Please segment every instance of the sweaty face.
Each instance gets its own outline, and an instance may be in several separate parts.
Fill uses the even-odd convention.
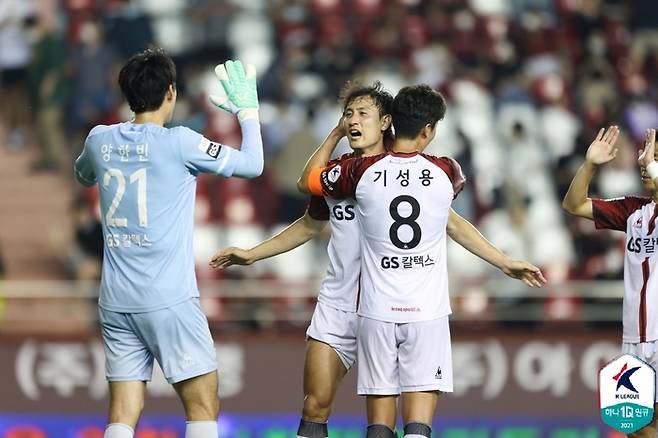
[[[380,118],[379,110],[370,96],[363,96],[352,100],[346,107],[343,114],[343,123],[347,138],[352,149],[358,149],[373,148],[380,144],[383,152],[383,143],[382,118]]]

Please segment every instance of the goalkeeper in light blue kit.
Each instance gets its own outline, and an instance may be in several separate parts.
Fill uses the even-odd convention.
[[[260,176],[263,168],[263,154],[258,112],[255,69],[251,65],[244,69],[240,61],[228,61],[214,69],[226,94],[209,98],[214,104],[238,116],[242,132],[242,142],[240,150],[208,140],[200,134],[185,127],[164,128],[171,119],[176,101],[176,70],[173,61],[161,50],[150,49],[133,56],[123,67],[119,76],[119,84],[135,116],[134,121],[108,126],[95,126],[89,134],[83,150],[75,164],[75,178],[85,186],[99,185],[105,246],[99,302],[101,327],[106,357],[106,374],[110,391],[109,421],[103,438],[132,438],[143,407],[146,382],[150,380],[154,358],[158,361],[169,383],[173,385],[183,404],[187,416],[185,438],[216,438],[219,404],[216,355],[207,320],[201,309],[195,276],[192,241],[196,176],[201,173],[250,178]]]

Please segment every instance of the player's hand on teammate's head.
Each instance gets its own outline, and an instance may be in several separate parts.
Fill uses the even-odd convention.
[[[508,259],[503,266],[502,270],[504,273],[512,278],[520,280],[528,286],[536,288],[541,287],[547,283],[546,279],[539,268],[527,262],[520,260]]]
[[[638,164],[642,167],[646,168],[651,162],[656,161],[655,154],[655,144],[656,130],[652,128],[646,130],[645,143],[644,148],[640,149],[639,152]]]
[[[586,160],[594,164],[598,165],[606,163],[615,158],[618,150],[619,149],[614,146],[620,132],[618,126],[614,125],[606,129],[602,128],[599,132],[596,138],[590,145],[586,154]]]
[[[241,248],[233,247],[228,247],[216,253],[208,264],[213,268],[218,269],[223,269],[233,265],[250,265],[255,261],[250,258],[248,251]]]
[[[216,106],[226,111],[236,114],[241,122],[247,119],[258,119],[258,112],[259,104],[257,91],[256,68],[251,64],[247,64],[246,70],[240,60],[234,61],[230,60],[215,67],[215,73],[221,84],[223,93],[209,96],[211,102]]]

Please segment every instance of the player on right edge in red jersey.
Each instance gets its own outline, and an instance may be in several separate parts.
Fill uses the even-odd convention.
[[[452,200],[461,190],[465,181],[458,163],[454,159],[421,154],[435,136],[437,121],[442,119],[446,108],[444,98],[426,84],[402,88],[394,100],[392,114],[396,138],[391,151],[376,156],[352,159],[329,165],[317,153],[310,159],[298,184],[300,190],[339,199],[356,198],[360,232],[361,260],[361,297],[358,309],[358,394],[367,396],[368,438],[393,438],[397,412],[397,398],[402,392],[402,411],[405,438],[429,438],[439,391],[452,392],[452,362],[448,317],[450,311],[446,258],[446,233],[470,251],[504,271],[508,275],[536,288],[546,282],[539,269],[528,263],[509,258],[492,245],[471,225],[451,209]]]
[[[607,130],[601,129],[587,150],[585,161],[576,174],[563,201],[563,206],[570,214],[593,220],[597,229],[609,229],[627,232],[627,238],[624,263],[623,329],[622,352],[636,355],[651,365],[654,369],[658,369],[658,289],[658,247],[658,231],[656,225],[658,214],[658,155],[655,150],[655,129],[647,129],[645,145],[638,159],[643,186],[650,193],[650,197],[640,197],[628,196],[621,198],[606,200],[588,198],[589,185],[599,165],[607,163],[615,158],[617,150],[614,146],[619,134],[619,127],[611,126]],[[658,424],[655,411],[651,424],[628,436],[635,438],[655,438]],[[658,411],[658,403],[654,408]],[[658,380],[656,386],[658,394]]]

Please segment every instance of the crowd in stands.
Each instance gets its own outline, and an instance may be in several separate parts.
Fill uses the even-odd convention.
[[[444,92],[449,109],[428,152],[457,158],[469,181],[453,206],[505,252],[540,265],[551,283],[572,279],[620,279],[622,274],[624,241],[621,234],[595,232],[590,222],[569,217],[560,209],[560,201],[598,128],[615,123],[622,127],[618,158],[600,170],[591,195],[613,197],[641,192],[636,153],[646,128],[658,126],[658,4],[652,0],[319,0],[0,0],[0,65],[2,142],[17,153],[28,144],[38,145],[40,155],[33,172],[60,172],[67,176],[88,131],[93,125],[114,123],[131,117],[116,84],[118,69],[129,56],[151,44],[163,47],[175,58],[178,69],[178,103],[174,124],[184,124],[230,146],[239,144],[239,127],[233,117],[209,105],[207,98],[218,86],[212,72],[215,64],[232,57],[257,64],[266,160],[265,176],[252,180],[201,178],[198,191],[196,248],[200,278],[236,276],[300,279],[323,275],[322,241],[259,266],[222,273],[205,268],[214,250],[231,244],[248,248],[303,214],[308,199],[296,192],[295,181],[308,156],[337,122],[341,112],[337,96],[346,79],[379,80],[393,93],[406,84],[424,82]],[[90,257],[99,257],[98,229],[94,227],[95,194],[81,191],[75,207],[78,246]],[[476,277],[489,275],[490,269],[457,246],[449,248],[452,276]],[[96,269],[75,269],[75,276],[95,276]],[[81,204],[89,207],[89,215],[79,211]]]

